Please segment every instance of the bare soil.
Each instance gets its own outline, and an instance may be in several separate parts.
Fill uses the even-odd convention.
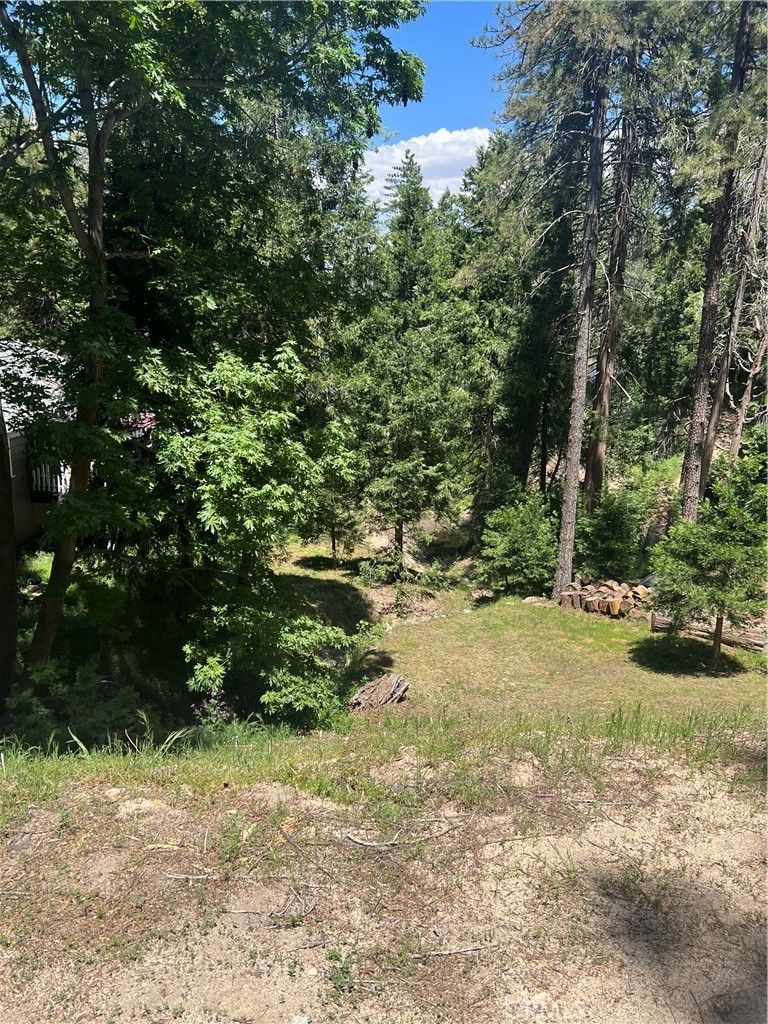
[[[393,813],[391,821],[364,801],[343,806],[275,784],[205,793],[73,784],[53,802],[30,810],[5,830],[0,847],[0,1005],[2,1024],[102,1022],[310,1024],[339,1021],[397,1024],[501,1022],[551,1024],[762,1024],[766,1019],[763,809],[753,793],[735,781],[736,768],[695,770],[667,760],[615,758],[607,790],[596,792],[589,781],[551,783],[532,754],[503,766],[504,783],[481,799],[422,800],[411,814]],[[402,809],[411,790],[430,786],[442,767],[422,765],[407,751],[379,770],[379,781]]]

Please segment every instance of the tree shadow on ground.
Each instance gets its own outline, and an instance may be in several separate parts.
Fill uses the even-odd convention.
[[[365,654],[361,664],[361,673],[366,679],[374,679],[390,671],[394,665],[394,661],[391,655],[387,652],[376,649],[372,649]]]
[[[629,656],[637,665],[654,672],[671,675],[704,676],[715,678],[722,676],[730,676],[746,672],[746,668],[730,654],[723,651],[717,671],[712,668],[712,645],[696,639],[664,636],[648,636],[633,643],[629,649]]]
[[[294,564],[300,568],[316,572],[339,572],[353,577],[358,575],[360,563],[365,559],[360,557],[350,558],[338,558],[335,566],[332,557],[323,555],[314,555],[312,556],[303,556],[295,560]]]
[[[674,880],[647,875],[640,884],[630,875],[615,874],[607,870],[592,880],[603,907],[602,927],[625,956],[662,990],[666,1003],[706,1024],[764,1024],[768,1007],[766,988],[766,955],[763,927],[728,913],[728,899],[713,889],[678,877]]]
[[[360,622],[373,622],[373,614],[370,604],[363,593],[352,584],[334,579],[312,577],[299,574],[281,574],[281,578],[293,588],[322,620],[330,625],[339,627],[352,634]]]

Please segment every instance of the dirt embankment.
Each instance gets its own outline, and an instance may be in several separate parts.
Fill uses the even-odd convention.
[[[552,1024],[764,1024],[764,849],[759,808],[722,773],[690,771],[660,763],[655,783],[648,787],[648,762],[615,759],[608,792],[550,786],[534,756],[507,765],[498,797],[472,807],[468,789],[461,801],[422,803],[413,814],[373,819],[365,802],[344,807],[275,784],[205,795],[73,785],[54,804],[34,810],[5,831],[0,856],[0,1005],[4,1024],[103,1022],[313,1024],[334,1021],[404,1024],[496,1022]],[[409,790],[430,785],[442,768],[415,763],[407,751],[377,774],[397,807],[407,806]]]

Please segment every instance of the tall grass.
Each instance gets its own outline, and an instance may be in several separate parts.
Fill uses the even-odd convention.
[[[351,732],[302,735],[252,722],[233,722],[212,730],[187,728],[158,741],[147,727],[141,740],[127,742],[116,737],[102,747],[88,748],[75,736],[64,748],[51,739],[46,746],[28,747],[11,738],[0,742],[0,823],[30,805],[52,800],[69,782],[131,788],[146,786],[163,789],[170,800],[183,789],[202,794],[215,792],[226,782],[229,787],[245,787],[269,780],[342,803],[383,799],[385,794],[375,772],[405,750],[420,766],[436,765],[469,793],[493,759],[533,755],[552,777],[600,781],[604,758],[641,752],[647,759],[674,756],[699,767],[738,760],[747,764],[750,777],[760,776],[764,723],[749,709],[719,713],[697,711],[678,717],[662,717],[641,708],[617,706],[609,715],[561,716],[514,715],[499,719],[485,715],[388,715],[356,722]]]

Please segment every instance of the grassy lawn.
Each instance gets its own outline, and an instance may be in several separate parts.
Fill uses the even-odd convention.
[[[758,712],[765,706],[765,680],[762,657],[730,649],[717,675],[710,674],[708,646],[701,642],[651,635],[647,621],[611,620],[601,616],[569,611],[550,604],[526,604],[516,599],[505,599],[474,609],[470,600],[447,618],[399,626],[390,633],[384,645],[392,659],[393,669],[411,679],[413,700],[420,705],[456,704],[504,713],[533,710],[561,714],[606,713],[620,703],[631,708],[639,704],[651,712],[680,715],[692,710],[724,710],[748,706]]]
[[[707,645],[649,635],[647,622],[610,620],[512,599],[477,606],[462,587],[413,603],[403,620],[387,614],[376,663],[411,680],[408,700],[387,712],[355,717],[337,732],[305,735],[241,724],[108,750],[34,751],[6,742],[0,762],[0,899],[0,1006],[6,1024],[74,1021],[210,1024],[223,1021],[351,1021],[372,1024],[484,1024],[492,1020],[656,1024],[756,1024],[765,1019],[762,840],[765,692],[762,658],[729,650],[718,676],[710,675]],[[349,628],[378,614],[383,596],[359,586],[353,561],[334,569],[322,550],[293,548],[279,567],[326,618]]]

